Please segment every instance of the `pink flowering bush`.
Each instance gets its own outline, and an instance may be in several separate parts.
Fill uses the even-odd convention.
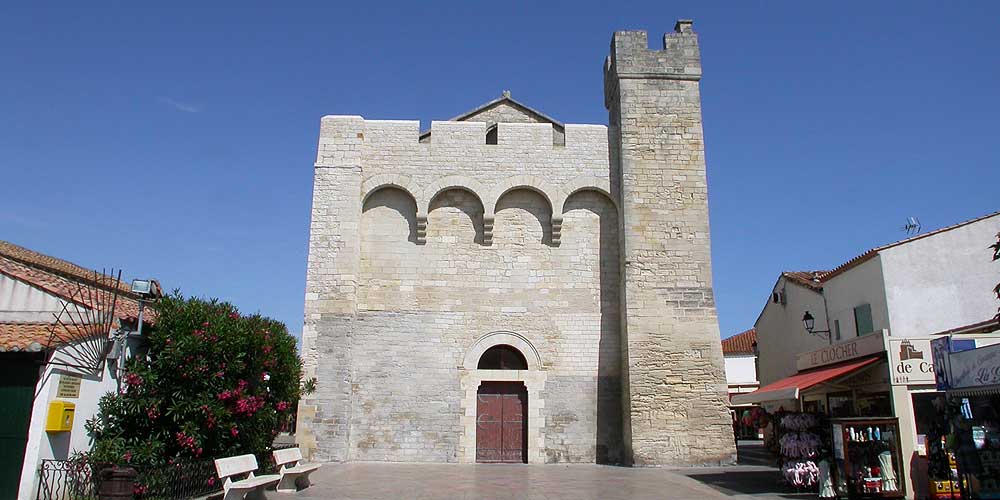
[[[104,395],[99,404],[99,412],[86,426],[94,442],[88,458],[101,462],[140,465],[161,465],[183,459],[201,459],[250,453],[261,454],[268,450],[279,428],[289,420],[301,394],[301,365],[296,350],[296,342],[282,323],[259,315],[242,315],[231,304],[193,298],[187,299],[176,293],[157,302],[157,323],[148,333],[148,354],[129,359],[122,376],[121,393]]]

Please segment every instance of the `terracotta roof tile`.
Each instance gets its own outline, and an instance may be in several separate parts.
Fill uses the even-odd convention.
[[[783,272],[782,276],[792,282],[814,290],[822,290],[823,284],[832,278],[872,258],[881,251],[962,227],[969,224],[1000,215],[1000,211],[998,211],[973,219],[901,240],[895,242],[870,249],[829,271],[803,271]]]
[[[50,328],[59,328],[60,335],[65,335],[63,327],[55,324],[39,323],[0,323],[0,352],[9,351],[40,351],[49,343],[51,336]],[[78,327],[69,326],[71,335],[83,336],[87,333]]]
[[[61,299],[91,309],[110,309],[110,304],[100,303],[87,293],[88,287],[94,285],[109,292],[117,290],[118,296],[115,305],[115,314],[120,320],[136,321],[138,314],[139,302],[126,283],[116,283],[110,277],[57,258],[47,256],[0,240],[0,273],[33,286]],[[35,323],[2,323],[0,327],[0,351],[21,350],[37,350],[35,344],[46,346],[50,337],[49,328],[55,324]],[[155,323],[156,313],[152,308],[145,308],[143,320],[147,324]],[[80,330],[79,335],[86,334]],[[66,335],[60,330],[61,336]]]
[[[830,272],[828,271],[817,270],[819,271],[803,271],[783,272],[782,276],[795,283],[814,290],[819,290],[823,289],[822,280]]]
[[[724,354],[754,354],[753,346],[757,340],[757,336],[755,327],[722,340],[722,349]]]
[[[905,244],[955,229],[996,216],[1000,215],[1000,210],[989,214],[942,228],[888,244],[873,248],[849,260],[822,276],[822,281],[826,281],[872,258],[880,252],[887,249]]]
[[[0,255],[40,270],[85,282],[93,282],[95,275],[95,271],[78,265],[65,260],[43,254],[0,239]],[[120,292],[131,294],[131,289],[128,283],[123,282],[118,284]]]

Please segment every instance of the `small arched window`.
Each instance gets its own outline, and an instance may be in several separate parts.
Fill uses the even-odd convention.
[[[488,128],[486,136],[486,144],[490,145],[494,145],[498,144],[498,125],[493,125],[492,127]]]
[[[523,355],[516,349],[508,345],[496,345],[486,350],[480,358],[477,369],[522,370],[527,370],[527,362]]]

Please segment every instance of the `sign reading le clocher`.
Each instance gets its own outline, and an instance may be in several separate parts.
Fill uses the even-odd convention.
[[[884,337],[885,331],[882,330],[856,338],[799,355],[797,359],[797,370],[802,371],[821,366],[838,363],[883,352],[885,348]]]

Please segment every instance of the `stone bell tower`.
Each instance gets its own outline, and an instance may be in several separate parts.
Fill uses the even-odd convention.
[[[725,402],[727,391],[712,284],[707,187],[699,83],[702,74],[698,41],[690,20],[680,20],[672,33],[664,34],[662,51],[649,49],[646,31],[616,31],[604,69],[605,104],[609,112],[609,149],[612,186],[621,208],[622,303],[623,396],[625,444],[634,465],[688,465],[730,463],[736,458],[731,423]]]

